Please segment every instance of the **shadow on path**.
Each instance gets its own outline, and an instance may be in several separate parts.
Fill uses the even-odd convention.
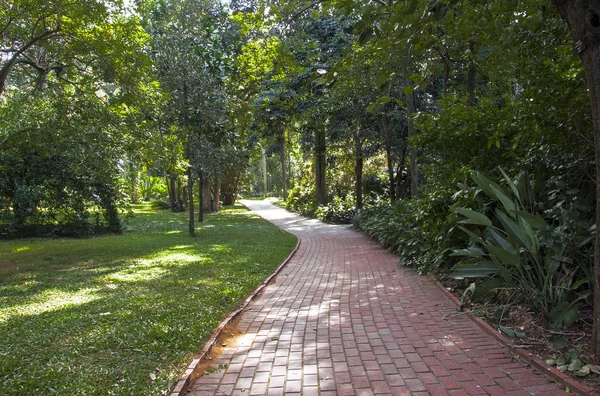
[[[361,234],[346,226],[329,225],[293,214],[264,201],[243,201],[244,205],[271,222],[299,237],[301,244],[296,254],[260,298],[256,299],[243,314],[237,328],[242,335],[235,346],[227,347],[215,361],[215,367],[226,367],[198,378],[191,387],[191,395],[485,395],[566,395],[559,385],[515,360],[509,351],[484,332],[464,315],[451,315],[457,308],[432,282],[408,268],[399,268],[398,258]]]

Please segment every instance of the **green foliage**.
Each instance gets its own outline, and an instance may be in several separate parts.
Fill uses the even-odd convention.
[[[198,238],[192,239],[184,231],[186,215],[153,211],[148,204],[132,206],[135,214],[127,233],[80,240],[56,239],[22,239],[0,243],[0,373],[0,387],[3,395],[52,394],[77,395],[166,395],[222,319],[239,305],[281,262],[295,246],[296,238],[241,208],[227,208],[220,214],[206,216],[204,226],[197,229]]]
[[[354,224],[356,228],[364,232],[387,248],[399,254],[403,265],[411,265],[421,273],[443,271],[453,264],[453,260],[448,257],[450,247],[454,245],[456,237],[451,231],[451,224],[448,220],[448,209],[451,196],[434,199],[429,198],[400,200],[394,204],[383,201],[373,206],[362,209],[354,219]]]
[[[0,109],[0,114],[9,116],[3,121],[8,138],[4,140],[2,153],[0,157],[0,206],[4,215],[3,225],[8,236],[39,235],[62,235],[83,236],[106,231],[120,232],[121,224],[118,214],[118,206],[124,201],[119,190],[117,163],[123,154],[122,143],[129,137],[125,132],[112,129],[121,123],[121,117],[95,96],[81,97],[74,103],[70,98],[48,92],[41,96],[11,95]],[[27,124],[31,127],[22,130]]]
[[[315,214],[316,218],[325,222],[335,224],[351,224],[356,212],[356,206],[355,198],[349,193],[345,198],[341,198],[338,196],[334,197],[326,206],[320,206],[316,209]]]
[[[0,103],[0,206],[2,212],[1,227],[4,236],[45,235],[85,236],[101,232],[120,232],[122,228],[119,210],[124,201],[121,189],[119,167],[126,156],[154,133],[151,117],[161,101],[160,88],[152,82],[149,59],[144,52],[148,37],[134,16],[121,14],[121,1],[90,1],[83,4],[77,1],[50,1],[40,4],[24,1],[16,1],[0,10],[3,40],[0,44]]]
[[[540,312],[552,327],[568,327],[579,319],[577,302],[588,297],[591,279],[583,268],[590,266],[589,258],[574,263],[573,257],[578,257],[577,251],[591,244],[590,226],[589,221],[578,222],[583,206],[560,209],[566,203],[564,198],[575,195],[577,191],[569,190],[559,192],[554,190],[552,198],[548,196],[544,180],[539,177],[532,184],[530,176],[523,171],[515,181],[503,173],[507,190],[479,173],[472,175],[478,189],[473,194],[478,200],[472,203],[477,210],[457,206],[455,212],[460,215],[459,226],[471,239],[468,248],[454,250],[453,256],[465,258],[454,269],[453,277],[461,279],[495,276],[503,282],[495,286],[515,289]],[[553,201],[559,196],[563,198],[558,202]],[[463,190],[474,190],[464,185]],[[553,214],[560,210],[560,215]]]
[[[293,211],[308,217],[314,217],[316,211],[318,206],[315,199],[314,187],[310,186],[297,186],[289,192],[288,198],[286,203],[286,207]]]

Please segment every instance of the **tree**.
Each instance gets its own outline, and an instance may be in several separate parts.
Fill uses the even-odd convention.
[[[117,2],[90,2],[85,6],[76,1],[47,2],[43,5],[19,0],[0,10],[2,37],[0,44],[0,115],[2,158],[0,165],[2,204],[9,214],[9,233],[41,235],[51,233],[74,235],[86,235],[107,230],[117,232],[122,229],[119,213],[120,195],[119,165],[134,141],[143,142],[153,131],[147,116],[159,100],[160,94],[149,72],[149,61],[143,50],[148,38],[135,17],[120,15]]]
[[[193,169],[199,165],[192,163],[193,142],[203,138],[218,142],[222,139],[219,135],[225,118],[226,96],[223,77],[227,62],[225,54],[227,44],[224,39],[223,25],[227,15],[221,5],[204,0],[182,0],[173,2],[158,1],[145,11],[147,29],[153,39],[153,54],[156,70],[163,87],[169,93],[170,99],[168,118],[163,122],[177,124],[178,137],[184,148],[183,156],[187,163],[187,197],[189,213],[189,234],[194,235],[195,231],[194,220],[193,187],[195,176],[201,169]],[[215,202],[219,200],[218,196],[219,182],[215,186]]]
[[[600,1],[594,0],[583,1],[553,0],[553,4],[557,7],[561,15],[568,25],[575,43],[574,48],[579,55],[585,71],[591,103],[591,110],[594,134],[594,143],[596,158],[596,174],[595,178],[596,188],[596,230],[600,229]],[[596,232],[594,263],[594,319],[592,344],[594,353],[600,353],[600,233]]]

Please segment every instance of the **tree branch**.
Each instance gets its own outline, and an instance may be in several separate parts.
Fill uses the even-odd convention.
[[[318,0],[306,7],[296,13],[288,20],[287,25],[289,25],[302,15],[305,12],[317,6],[322,3],[329,1],[330,0]]]
[[[55,29],[50,31],[47,31],[38,36],[34,37],[28,42],[26,43],[18,50],[13,55],[0,69],[0,97],[3,94],[5,86],[6,80],[11,69],[18,61],[20,56],[32,47],[38,42],[55,36],[60,32],[60,26]]]

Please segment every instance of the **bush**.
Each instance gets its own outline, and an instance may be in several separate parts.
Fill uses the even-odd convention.
[[[298,186],[293,188],[290,192],[286,203],[286,207],[291,210],[302,215],[310,217],[314,217],[318,205],[317,204],[315,198],[315,192],[314,187],[308,186]]]
[[[362,209],[353,222],[356,228],[368,234],[371,238],[375,239],[383,246],[400,255],[403,265],[412,265],[419,273],[434,272],[449,269],[456,261],[449,257],[450,248],[456,244],[458,239],[465,238],[452,232],[452,223],[448,217],[452,197],[450,193],[418,199],[404,199],[392,204],[382,201],[373,206]]]
[[[355,199],[352,195],[347,195],[346,198],[334,197],[332,201],[326,206],[320,206],[316,209],[315,214],[318,219],[328,223],[337,224],[351,224],[353,219],[356,214]]]
[[[591,222],[582,219],[591,218],[591,208],[579,201],[576,196],[578,190],[550,188],[538,177],[533,184],[528,173],[522,172],[514,182],[504,173],[504,181],[509,188],[505,189],[479,173],[472,175],[478,189],[463,186],[478,200],[471,203],[473,208],[459,207],[454,210],[462,216],[458,226],[471,238],[466,248],[455,250],[454,255],[465,258],[455,268],[453,276],[458,279],[471,278],[488,278],[474,289],[480,292],[500,288],[513,289],[534,307],[552,327],[568,327],[578,320],[578,302],[591,294],[591,256],[581,257],[579,250],[590,252],[592,243]],[[587,211],[587,215],[580,216]]]

